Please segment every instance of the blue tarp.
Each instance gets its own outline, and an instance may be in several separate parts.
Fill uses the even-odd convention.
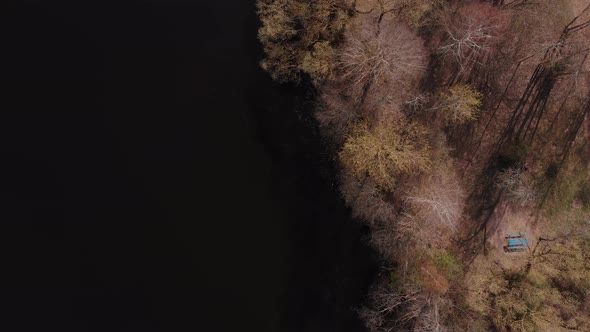
[[[518,246],[527,245],[527,240],[524,238],[516,238],[514,239],[508,239],[508,246]]]
[[[526,246],[506,246],[505,249],[507,251],[519,251],[526,250],[529,248]]]

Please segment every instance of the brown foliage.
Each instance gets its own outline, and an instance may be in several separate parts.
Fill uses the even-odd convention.
[[[367,15],[368,14],[374,14],[377,16],[388,16],[386,19],[395,15],[395,19],[403,22],[414,29],[418,29],[432,23],[428,20],[431,13],[440,6],[444,5],[445,0],[365,0],[354,0],[356,13]]]
[[[302,0],[259,0],[257,4],[258,12],[262,25],[258,33],[259,39],[263,45],[266,57],[261,63],[262,68],[269,72],[273,79],[282,82],[299,80],[302,72],[309,74],[315,81],[320,81],[330,78],[335,60],[335,54],[334,45],[345,29],[349,16],[349,6],[345,0],[306,1]]]

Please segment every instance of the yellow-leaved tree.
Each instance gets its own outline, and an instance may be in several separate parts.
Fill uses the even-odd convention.
[[[372,126],[365,122],[359,122],[353,129],[351,135],[347,138],[339,155],[345,170],[361,180],[367,176],[381,188],[390,191],[394,189],[397,177],[402,174],[426,171],[430,168],[430,149],[425,136],[425,130],[417,124],[412,124],[399,118],[397,119],[382,119]]]
[[[480,108],[482,103],[482,94],[469,85],[459,83],[450,87],[447,92],[442,94],[441,107],[441,114],[443,121],[449,124],[462,124],[476,119],[480,112]]]

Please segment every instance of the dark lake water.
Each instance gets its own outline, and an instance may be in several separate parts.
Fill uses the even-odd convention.
[[[376,257],[362,239],[367,230],[351,219],[333,184],[334,168],[322,146],[312,118],[308,92],[301,87],[275,85],[256,65],[262,55],[256,40],[257,22],[252,1],[201,2],[172,0],[168,1],[120,1],[116,3],[69,1],[48,2],[26,1],[1,11],[2,61],[0,76],[4,105],[0,114],[0,152],[2,156],[0,183],[0,235],[1,263],[0,308],[3,312],[0,328],[7,331],[178,331],[363,331],[352,309],[359,305],[376,271]]]

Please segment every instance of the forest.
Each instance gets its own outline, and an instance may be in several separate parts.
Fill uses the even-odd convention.
[[[381,268],[362,305],[355,309],[369,331],[590,331],[590,188],[589,177],[590,93],[589,76],[590,4],[583,0],[257,0],[257,11],[261,24],[258,35],[266,56],[259,64],[276,82],[307,87],[313,107],[312,112],[336,169],[339,190],[351,213],[370,228],[369,243],[380,253]],[[527,250],[506,251],[506,235],[526,232]]]

